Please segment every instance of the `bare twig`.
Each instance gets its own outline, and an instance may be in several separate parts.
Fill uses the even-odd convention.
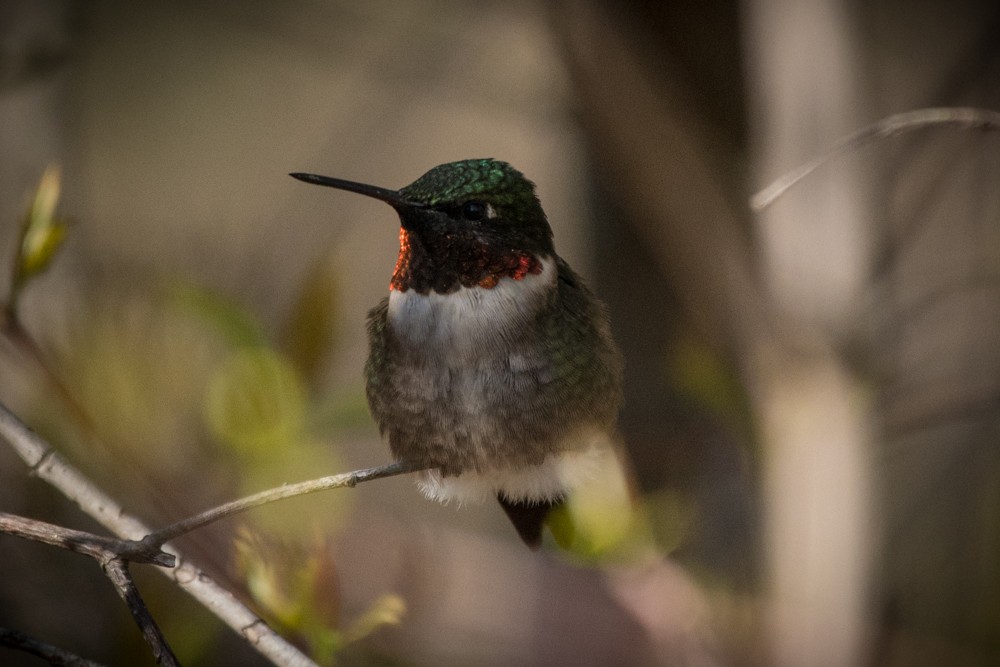
[[[152,651],[157,664],[167,667],[179,667],[179,663],[141,597],[128,570],[126,562],[119,558],[112,558],[103,563],[103,569],[128,607],[133,617],[136,621]]]
[[[753,210],[760,211],[766,208],[793,186],[829,160],[844,152],[857,148],[878,139],[887,138],[932,126],[955,126],[966,129],[993,131],[1000,130],[1000,112],[985,109],[953,107],[914,110],[890,116],[845,137],[824,153],[793,170],[788,172],[751,197],[750,205]]]
[[[66,528],[56,525],[0,512],[0,532],[60,547],[90,556],[97,561],[124,600],[153,652],[158,664],[174,667],[179,664],[177,660],[143,601],[128,572],[125,562],[114,551],[123,547],[124,541]],[[156,562],[162,565],[173,566],[174,556],[160,552],[162,556],[148,559],[144,562]]]
[[[114,557],[137,562],[154,564],[166,567],[173,567],[175,563],[175,556],[156,549],[136,549],[133,541],[107,537],[68,528],[37,520],[0,512],[0,532],[85,554],[99,560]]]
[[[113,499],[93,484],[4,406],[0,403],[0,435],[6,439],[35,475],[47,482],[77,504],[82,510],[121,538],[138,542],[153,531],[127,512]],[[170,549],[177,559],[177,566],[172,569],[160,569],[206,608],[246,639],[252,647],[277,665],[291,667],[316,667],[315,663],[298,649],[268,627],[265,622],[193,564],[188,562],[175,550]]]
[[[16,630],[0,627],[0,646],[16,649],[39,657],[56,667],[105,667],[101,664],[78,656],[63,649],[51,645]]]
[[[229,502],[162,528],[146,536],[139,543],[150,549],[158,549],[168,541],[193,530],[227,517],[240,513],[267,503],[335,488],[354,487],[357,483],[423,470],[426,466],[408,462],[395,462],[390,464],[329,476],[266,490],[246,497]]]

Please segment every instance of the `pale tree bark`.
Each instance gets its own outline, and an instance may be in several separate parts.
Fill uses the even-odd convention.
[[[765,446],[766,625],[773,665],[859,665],[866,651],[868,573],[871,549],[869,454],[871,441],[870,406],[859,372],[844,355],[864,291],[870,248],[871,219],[864,169],[848,157],[821,177],[807,183],[758,217],[764,279],[775,307],[778,336],[767,344],[758,362],[756,402]],[[758,154],[756,173],[762,181],[812,157],[863,123],[864,87],[850,6],[837,0],[749,3],[746,37]]]

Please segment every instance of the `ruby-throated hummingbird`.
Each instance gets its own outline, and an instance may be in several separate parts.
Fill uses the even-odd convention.
[[[611,336],[605,308],[555,250],[551,230],[532,183],[505,161],[474,159],[439,165],[399,191],[317,175],[292,173],[296,179],[370,196],[392,205],[401,219],[400,249],[387,296],[368,315],[369,356],[365,367],[367,399],[373,416],[396,458],[426,465],[420,484],[424,494],[434,499],[467,501],[496,497],[526,544],[537,549],[547,512],[564,500],[568,491],[591,475],[621,402],[621,358]]]

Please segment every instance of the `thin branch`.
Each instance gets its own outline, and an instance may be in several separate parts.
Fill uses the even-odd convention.
[[[123,541],[96,535],[5,513],[0,513],[0,532],[56,546],[89,556],[97,561],[124,600],[153,652],[158,664],[168,667],[177,667],[178,662],[142,599],[129,574],[124,561],[115,553],[115,549],[122,547]],[[163,553],[160,564],[173,566],[173,556]]]
[[[167,667],[179,667],[179,663],[141,597],[128,569],[126,562],[117,557],[103,562],[103,569],[126,604],[152,650],[157,664]]]
[[[170,574],[174,580],[245,637],[252,645],[277,664],[309,665],[313,663],[269,628],[226,591],[217,586],[199,569],[181,560],[180,554],[169,554],[160,550],[167,541],[214,522],[271,502],[336,488],[353,487],[359,483],[422,470],[427,466],[411,462],[397,462],[278,487],[229,502],[152,532],[98,489],[0,403],[0,435],[4,436],[37,476],[50,483],[108,528],[125,539],[118,540],[0,513],[0,531],[93,555],[110,554],[123,566],[125,561],[146,562],[169,566],[175,562],[180,564]],[[233,619],[250,620],[237,626]]]
[[[85,554],[99,560],[112,556],[136,562],[155,564],[166,567],[174,567],[176,559],[174,555],[155,549],[136,550],[133,541],[107,537],[72,529],[33,519],[0,512],[0,532]]]
[[[758,212],[766,208],[793,186],[829,160],[845,152],[862,146],[878,139],[888,138],[932,126],[954,126],[965,129],[992,131],[1000,130],[1000,112],[984,109],[956,107],[946,107],[915,110],[890,116],[845,137],[824,153],[795,169],[788,172],[752,196],[750,200],[750,207]]]
[[[36,476],[50,484],[79,506],[82,510],[121,538],[138,541],[153,531],[127,512],[113,499],[97,487],[0,403],[0,436],[4,437]],[[188,562],[175,550],[171,549],[177,559],[177,566],[172,569],[157,569],[172,579],[206,608],[246,639],[252,647],[276,665],[291,667],[317,667],[315,663],[298,649],[268,627],[265,622],[193,564]]]
[[[105,667],[101,664],[81,657],[57,647],[51,645],[16,630],[0,627],[0,646],[19,650],[41,658],[56,667]]]
[[[162,528],[144,537],[139,543],[150,549],[158,549],[168,541],[186,533],[219,520],[265,504],[284,499],[336,488],[353,487],[358,483],[422,470],[428,466],[407,462],[395,462],[389,464],[320,478],[270,489],[239,499],[229,502]]]

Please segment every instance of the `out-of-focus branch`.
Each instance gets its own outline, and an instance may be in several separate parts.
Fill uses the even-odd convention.
[[[92,420],[61,379],[54,371],[46,356],[22,323],[13,301],[9,300],[0,313],[0,332],[17,350],[31,360],[44,376],[49,385],[56,393],[75,421],[84,432],[99,442]]]
[[[51,665],[59,667],[105,667],[101,664],[81,657],[57,647],[53,646],[21,632],[7,628],[0,627],[0,646],[22,651],[45,660]]]
[[[603,165],[610,165],[606,178],[631,217],[636,230],[657,258],[681,304],[703,335],[718,338],[710,342],[725,350],[733,339],[748,350],[769,337],[767,311],[754,265],[754,256],[744,230],[749,221],[742,203],[732,195],[731,177],[719,166],[731,160],[716,129],[697,113],[684,77],[672,71],[667,59],[657,58],[655,74],[640,61],[635,42],[622,30],[608,29],[616,20],[613,3],[586,3],[552,2],[553,27],[578,94],[585,100],[583,120]]]
[[[831,159],[848,151],[859,148],[873,141],[896,136],[928,127],[943,126],[954,126],[964,129],[994,131],[1000,130],[1000,112],[985,109],[954,107],[920,109],[889,116],[843,138],[822,154],[783,175],[751,197],[750,205],[756,212],[765,209],[797,183]]]

